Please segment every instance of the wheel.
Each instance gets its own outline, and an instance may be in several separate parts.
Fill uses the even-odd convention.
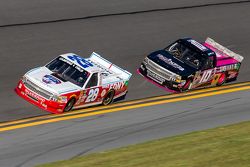
[[[216,85],[219,86],[223,85],[225,83],[226,79],[226,74],[225,73],[221,73],[221,74],[218,80]]]
[[[109,91],[104,98],[102,103],[103,105],[107,105],[111,103],[112,103],[115,93],[115,92],[113,89]]]
[[[73,107],[75,103],[76,99],[75,101],[75,98],[73,98],[69,100],[66,105],[64,109],[64,112],[66,112],[70,111]]]
[[[186,82],[181,89],[181,91],[187,91],[188,90],[191,83],[191,80],[189,79],[187,79]]]

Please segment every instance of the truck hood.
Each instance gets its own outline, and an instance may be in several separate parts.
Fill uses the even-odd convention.
[[[148,56],[149,59],[166,69],[181,76],[185,76],[184,77],[188,76],[192,74],[196,71],[197,71],[196,69],[186,64],[180,60],[176,58],[171,54],[168,52],[164,50],[159,50],[154,52],[149,55]]]
[[[33,69],[26,73],[25,76],[32,82],[42,88],[54,94],[60,95],[63,94],[78,90],[79,89],[81,89],[78,86],[68,81],[66,81],[62,80],[54,75],[52,71],[45,67],[39,67],[34,69]]]

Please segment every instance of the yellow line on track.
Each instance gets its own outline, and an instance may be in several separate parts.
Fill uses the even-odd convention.
[[[66,117],[54,118],[46,120],[39,121],[35,122],[27,123],[16,125],[0,128],[0,132],[12,130],[21,128],[33,126],[50,123],[73,119],[80,118],[97,115],[115,112],[125,110],[133,109],[150,106],[158,105],[162,104],[175,102],[193,99],[205,97],[222,94],[230,93],[238,91],[246,90],[250,89],[250,86],[242,86],[244,87],[232,88],[233,89],[220,90],[213,92],[209,92],[201,94],[189,96],[179,97],[180,98],[169,99],[158,101],[151,102],[139,104],[136,104],[128,106],[121,107],[119,108],[115,108],[104,110],[98,112],[84,113],[76,115],[70,115]]]
[[[138,103],[146,102],[154,100],[159,100],[163,99],[168,98],[180,97],[185,96],[212,91],[230,88],[241,86],[248,85],[250,84],[250,82],[245,82],[243,83],[242,83],[227,85],[219,87],[213,87],[205,89],[196,90],[188,92],[181,93],[175,94],[171,94],[154,97],[143,99],[136,100],[125,102],[118,103],[116,104],[112,104],[108,106],[103,106],[91,108],[85,108],[73,111],[68,113],[58,114],[48,115],[32,117],[33,118],[26,118],[19,120],[12,121],[1,123],[0,122],[0,127],[3,126],[11,125],[16,124],[32,121],[34,121],[40,119],[47,119],[59,117],[64,116],[72,115],[89,112],[99,110],[107,109],[113,107],[118,107],[126,105],[130,105]]]
[[[141,99],[125,102],[118,103],[116,104],[112,104],[108,106],[102,106],[89,108],[85,108],[72,111],[72,112],[60,114],[54,114],[50,115],[38,116],[30,118],[26,118],[19,120],[12,121],[1,123],[0,122],[0,127],[3,126],[11,125],[16,124],[32,121],[34,121],[40,119],[47,119],[59,117],[64,116],[72,115],[89,112],[99,110],[107,109],[113,107],[118,107],[126,105],[130,105],[138,103],[146,102],[154,100],[159,100],[163,99],[168,98],[180,97],[185,96],[212,91],[230,88],[241,86],[249,85],[250,83],[250,82],[243,82],[245,83],[240,83],[236,84],[226,85],[219,87],[212,87],[205,89],[196,90],[188,92],[181,93],[175,94],[170,94],[154,97],[147,98],[145,99]]]

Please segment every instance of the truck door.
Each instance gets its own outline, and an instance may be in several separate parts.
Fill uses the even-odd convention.
[[[86,103],[90,103],[99,102],[101,101],[100,96],[101,88],[99,82],[100,84],[100,77],[99,73],[93,73],[90,77],[90,78],[87,83],[85,88],[86,94],[85,104]]]
[[[201,69],[202,70],[197,71],[194,78],[193,87],[198,87],[203,85],[205,86],[210,84],[214,77],[215,72],[214,65],[214,56],[209,56],[211,57],[208,57]]]

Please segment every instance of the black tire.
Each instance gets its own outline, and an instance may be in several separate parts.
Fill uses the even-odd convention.
[[[76,99],[75,101],[75,98],[73,98],[69,100],[66,105],[64,109],[64,112],[66,112],[70,111],[73,107],[75,103]]]
[[[104,105],[108,105],[113,102],[114,94],[115,96],[115,92],[113,89],[109,91],[105,96],[102,103]]]

